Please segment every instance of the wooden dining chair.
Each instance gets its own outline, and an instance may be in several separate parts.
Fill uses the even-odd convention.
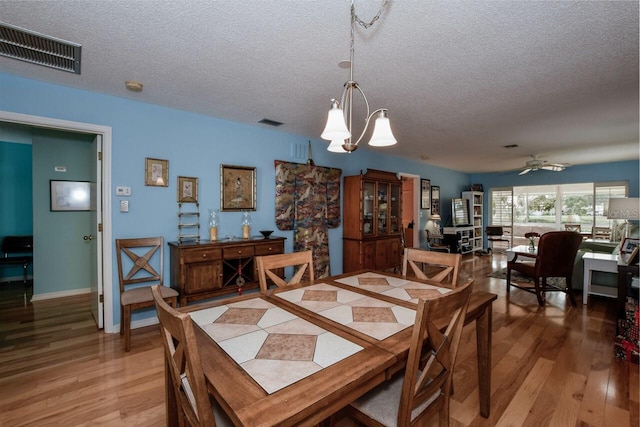
[[[264,256],[257,256],[256,259],[258,269],[260,288],[262,293],[266,292],[268,288],[268,279],[279,287],[284,287],[290,284],[296,284],[301,282],[303,278],[314,281],[314,271],[312,253],[311,249],[306,251]],[[284,276],[283,269],[286,267],[296,267],[296,270],[292,278],[287,282],[282,277]]]
[[[131,312],[137,309],[153,307],[154,303],[150,285],[157,284],[162,285],[161,290],[163,298],[169,302],[173,307],[177,307],[178,292],[170,287],[163,286],[163,272],[164,246],[162,237],[147,238],[116,239],[116,247],[121,309],[120,314],[120,333],[125,339],[125,352],[130,351],[131,331]],[[126,268],[130,269],[126,275],[122,274]]]
[[[430,251],[414,248],[404,248],[402,275],[407,276],[407,266],[410,266],[412,271],[418,279],[431,280],[452,285],[454,288],[457,284],[462,255]],[[429,276],[424,272],[434,268],[437,268],[437,273]]]
[[[166,361],[180,414],[187,421],[190,426],[213,426],[233,426],[214,398],[210,400],[202,367],[192,321],[188,314],[179,312],[166,303],[162,294],[160,285],[153,285],[151,291],[159,321]]]
[[[572,306],[576,306],[575,298],[573,294],[572,283],[572,276],[576,254],[583,239],[581,235],[573,231],[553,231],[542,234],[538,243],[537,255],[515,253],[515,257],[507,262],[507,294],[512,286],[535,294],[540,306],[545,306],[545,292],[558,291],[566,293]],[[533,285],[515,284],[511,282],[511,271],[516,271],[533,279]],[[557,286],[547,281],[548,278],[565,278],[565,286]],[[521,262],[523,257],[528,259],[528,262]],[[534,263],[530,262],[532,257],[536,259]]]
[[[611,240],[611,237],[612,233],[611,228],[607,227],[601,227],[595,226],[593,227],[592,228],[592,237],[593,239],[604,240]]]
[[[453,291],[435,299],[419,300],[411,338],[406,368],[387,381],[353,402],[346,411],[347,415],[368,426],[397,426],[401,427],[423,425],[426,419],[438,413],[440,426],[449,426],[449,406],[453,371],[470,296],[473,286],[473,279],[469,279],[464,284]],[[442,325],[448,319],[445,329]]]

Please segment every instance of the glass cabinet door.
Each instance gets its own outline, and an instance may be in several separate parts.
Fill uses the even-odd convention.
[[[373,235],[374,231],[374,214],[375,186],[375,182],[366,182],[365,180],[363,187],[363,220],[362,231],[364,235]]]
[[[398,233],[400,230],[401,217],[400,210],[400,203],[401,187],[400,185],[392,184],[391,187],[390,208],[390,233]]]
[[[388,234],[388,196],[389,186],[388,184],[378,183],[378,200],[377,198],[378,205],[377,220],[378,218],[377,230],[378,234]]]

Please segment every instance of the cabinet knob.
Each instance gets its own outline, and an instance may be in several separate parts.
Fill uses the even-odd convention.
[[[207,254],[205,253],[206,254],[202,254],[203,259],[204,258],[207,258]]]
[[[271,252],[272,250],[271,246],[270,248],[269,246],[268,251]]]
[[[242,254],[242,250],[238,250],[238,254]]]

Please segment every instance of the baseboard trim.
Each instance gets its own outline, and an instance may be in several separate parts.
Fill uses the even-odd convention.
[[[31,301],[37,301],[46,300],[65,297],[80,295],[87,294],[91,293],[91,288],[83,288],[81,289],[69,290],[65,291],[55,292],[33,295]]]

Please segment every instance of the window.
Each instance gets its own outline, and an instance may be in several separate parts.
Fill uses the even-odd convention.
[[[607,219],[608,203],[611,197],[626,197],[628,190],[628,182],[604,182],[602,183],[585,183],[533,186],[490,189],[490,210],[491,224],[511,228],[513,245],[524,244],[528,241],[523,237],[526,232],[535,231],[541,234],[548,231],[578,228],[585,237],[592,237],[596,227],[608,228],[612,241],[617,239],[616,229],[620,227],[617,221]]]

